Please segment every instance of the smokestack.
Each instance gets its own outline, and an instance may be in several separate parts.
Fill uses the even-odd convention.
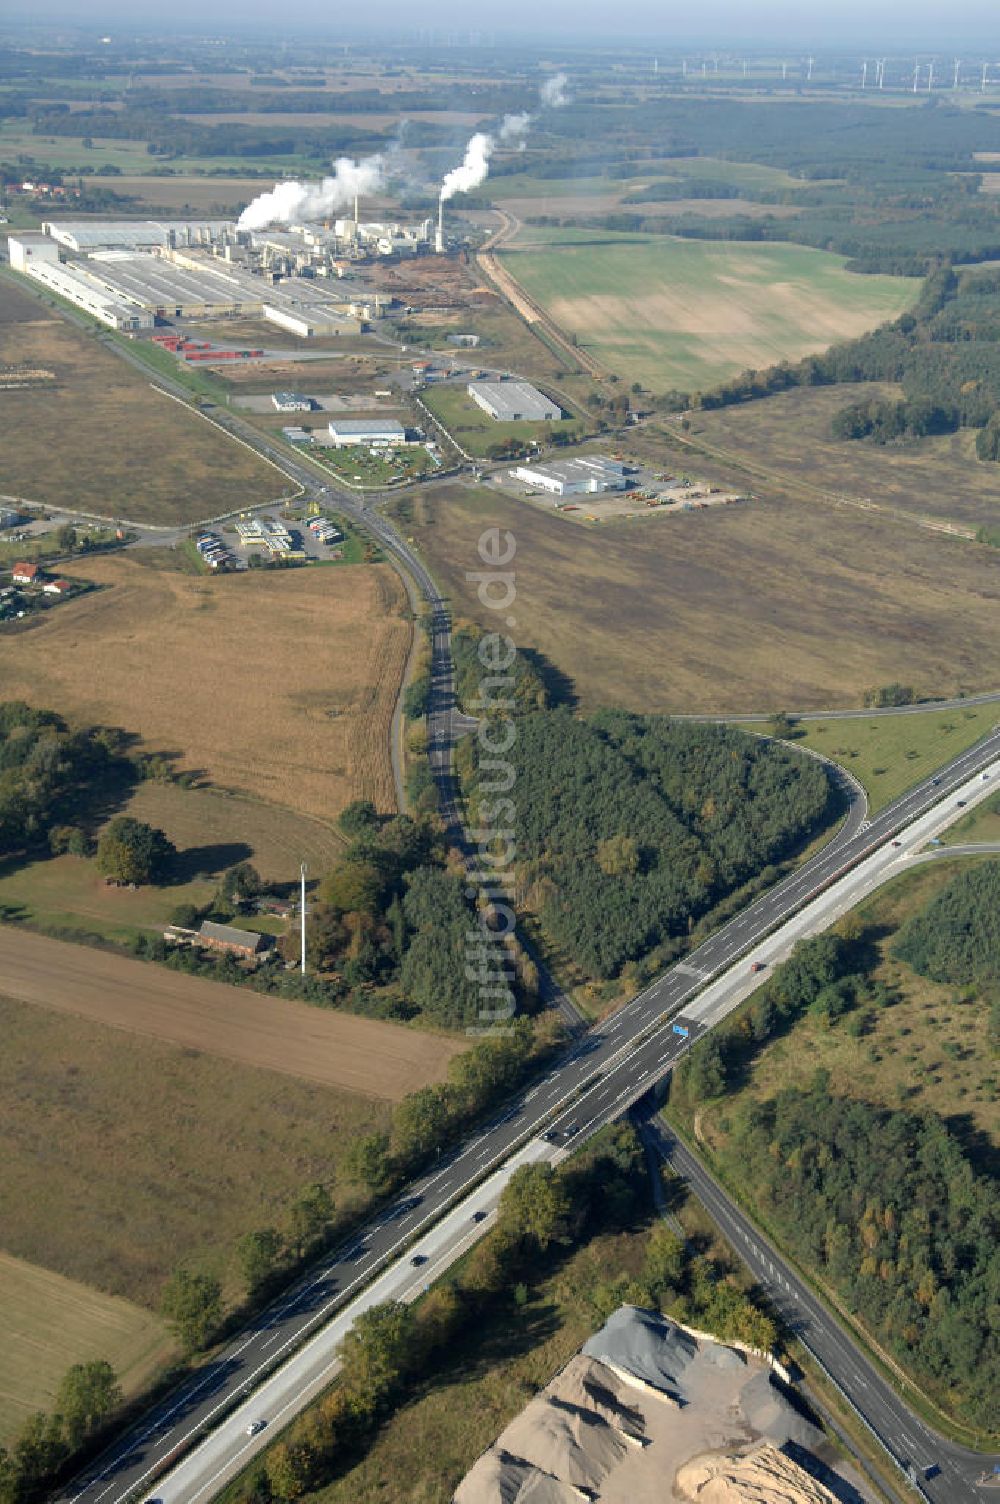
[[[435,252],[438,254],[443,254],[445,250],[445,245],[443,223],[443,207],[444,201],[442,197],[439,201],[438,221],[435,238]]]
[[[354,199],[354,219],[356,226],[359,221],[359,197],[356,192]]]

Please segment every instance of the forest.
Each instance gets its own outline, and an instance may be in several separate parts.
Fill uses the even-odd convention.
[[[1000,1201],[987,1156],[972,1164],[965,1145],[939,1118],[831,1094],[827,1072],[817,1071],[809,1087],[797,1084],[764,1101],[743,1098],[732,1110],[717,1161],[725,1176],[784,1245],[834,1286],[843,1301],[919,1380],[928,1383],[948,1407],[978,1428],[1000,1429],[1000,1336],[996,1324]],[[876,957],[863,930],[845,920],[839,929],[803,942],[736,1015],[691,1050],[672,1082],[671,1105],[689,1122],[699,1103],[725,1097],[749,1083],[755,1056],[765,1042],[785,1034],[804,1012],[858,1034],[872,1011],[892,1006],[894,991],[870,975]],[[997,977],[997,923],[1000,862],[967,867],[908,921],[893,948],[893,954],[935,980],[982,987],[980,1002],[989,1003],[988,1031],[995,1050],[1000,1039],[1000,1010],[989,986]]]
[[[1000,1198],[993,1183],[973,1173],[960,1148],[939,1120],[829,1095],[825,1073],[819,1071],[809,1088],[791,1087],[767,1102],[750,1105],[736,1115],[720,1161],[730,1182],[752,1187],[753,1202],[783,1245],[834,1285],[842,1299],[919,1379],[927,1378],[951,1396],[956,1409],[978,1429],[1000,1430],[1000,1337],[995,1320],[1000,1274]]]
[[[581,720],[564,710],[523,714],[509,758],[514,771],[512,799],[490,801],[492,768],[464,750],[459,762],[472,825],[490,824],[493,803],[513,804],[520,886],[551,940],[589,977],[607,979],[644,957],[652,968],[673,959],[697,920],[734,889],[789,855],[831,815],[834,801],[825,766],[771,741],[721,727],[693,725],[609,710]]]
[[[963,869],[925,908],[910,919],[901,932],[894,947],[894,954],[922,975],[935,981],[988,987],[1000,984],[1000,862],[992,860]]]

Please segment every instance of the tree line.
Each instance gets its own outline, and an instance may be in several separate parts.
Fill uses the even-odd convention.
[[[795,1085],[765,1100],[742,1103],[732,1115],[718,1161],[731,1184],[748,1188],[749,1202],[790,1251],[832,1284],[844,1302],[914,1375],[977,1428],[1000,1429],[1000,1336],[994,1323],[1000,1200],[994,1180],[975,1171],[959,1142],[937,1117],[886,1108],[831,1093],[828,1072],[817,1070],[809,1087]],[[735,1091],[747,1082],[752,1061],[764,1042],[785,1033],[805,1011],[858,1035],[865,1032],[869,1013],[893,1003],[896,994],[870,975],[874,958],[863,932],[848,917],[838,929],[802,943],[731,1021],[696,1044],[672,1079],[672,1105],[688,1118],[700,1103]],[[936,980],[976,985],[989,1008],[988,1035],[994,1050],[1000,1048],[1000,997],[994,992],[998,862],[964,871],[903,927],[893,953]]]
[[[772,741],[725,728],[606,710],[583,720],[558,710],[523,714],[509,758],[513,771],[511,799],[521,891],[551,940],[590,978],[611,978],[642,958],[650,970],[673,958],[696,923],[733,890],[788,854],[827,818],[833,799],[825,765]],[[466,745],[458,762],[473,827],[489,822],[493,770]]]
[[[559,1286],[559,1303],[594,1329],[624,1302],[659,1310],[767,1351],[777,1338],[773,1321],[733,1278],[729,1268],[677,1238],[663,1223],[646,1232],[648,1185],[641,1143],[631,1125],[614,1125],[558,1170],[539,1163],[518,1168],[502,1193],[494,1225],[457,1271],[409,1305],[391,1301],[360,1316],[342,1346],[342,1372],[329,1394],[308,1409],[254,1469],[234,1504],[287,1504],[339,1477],[361,1456],[381,1426],[410,1399],[440,1381],[455,1382],[455,1364],[480,1362],[479,1346],[500,1324],[508,1328],[532,1299],[532,1287],[557,1273],[573,1252],[603,1233],[631,1232],[641,1238],[641,1258],[632,1274],[575,1262]]]

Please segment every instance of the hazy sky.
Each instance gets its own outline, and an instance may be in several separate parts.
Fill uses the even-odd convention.
[[[604,0],[549,0],[541,8],[535,0],[492,0],[479,11],[466,0],[380,0],[376,6],[355,9],[325,0],[296,0],[293,6],[277,8],[268,0],[181,0],[57,0],[44,0],[30,15],[36,21],[46,16],[93,25],[123,26],[130,30],[162,29],[171,23],[200,31],[249,29],[275,32],[286,26],[290,34],[311,31],[333,38],[381,27],[406,37],[428,27],[466,31],[478,27],[506,37],[513,31],[589,41],[599,34],[657,37],[680,44],[698,42],[788,47],[822,45],[861,49],[875,41],[903,52],[914,46],[929,46],[947,52],[970,44],[985,52],[1000,50],[1000,8],[995,0],[962,0],[950,7],[931,0],[843,0],[837,4],[792,0],[700,0],[697,4],[639,0],[615,7]]]

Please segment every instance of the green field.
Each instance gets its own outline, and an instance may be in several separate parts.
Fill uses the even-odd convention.
[[[160,1319],[130,1302],[101,1293],[52,1272],[0,1253],[0,1319],[4,1332],[4,1351],[0,1379],[0,1446],[10,1445],[31,1414],[40,1409],[52,1411],[59,1382],[71,1364],[103,1359],[111,1363],[127,1396],[140,1391],[173,1348]]]
[[[653,391],[706,389],[742,371],[817,352],[899,315],[916,299],[920,285],[915,279],[854,275],[845,270],[845,258],[791,244],[752,245],[594,231],[529,227],[522,231],[514,248],[502,252],[505,267],[560,325],[616,373]]]
[[[575,441],[585,436],[587,427],[581,419],[565,418],[558,423],[538,422],[497,422],[476,405],[461,385],[443,385],[424,391],[422,400],[462,448],[475,457],[487,457],[494,446],[509,440],[522,444],[548,445],[555,433],[562,432]]]
[[[876,812],[978,740],[997,722],[1000,709],[995,703],[951,710],[831,721],[803,720],[796,728],[799,744],[813,749],[841,764],[861,782],[868,793],[871,812]]]
[[[945,845],[956,845],[979,842],[1000,843],[1000,793],[985,801],[948,829],[942,839]]]

